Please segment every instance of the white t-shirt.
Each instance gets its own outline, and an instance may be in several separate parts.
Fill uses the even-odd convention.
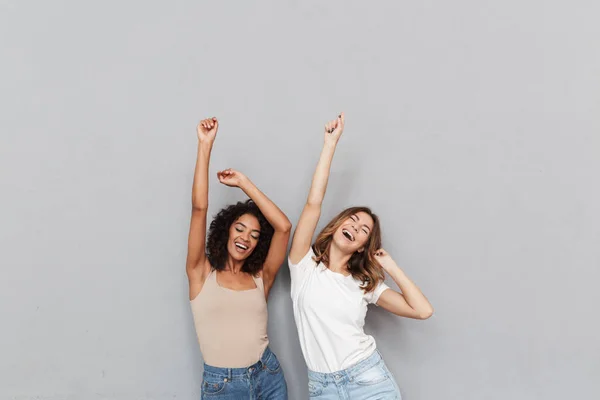
[[[298,331],[302,351],[308,368],[314,372],[329,373],[346,369],[367,358],[376,350],[374,337],[365,334],[363,330],[368,303],[376,303],[383,292],[390,287],[381,282],[374,291],[365,294],[360,287],[361,282],[352,277],[333,272],[321,263],[317,264],[313,259],[314,254],[312,247],[298,264],[294,264],[288,259],[291,277],[291,292],[294,316]]]

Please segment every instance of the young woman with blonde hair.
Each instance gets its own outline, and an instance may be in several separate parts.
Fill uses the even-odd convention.
[[[298,331],[302,351],[309,370],[309,392],[312,399],[401,399],[400,391],[376,347],[374,337],[365,334],[363,328],[368,304],[373,303],[390,312],[400,316],[418,319],[427,319],[433,314],[432,307],[420,290],[405,274],[381,246],[381,232],[379,218],[368,207],[353,207],[340,212],[321,232],[311,246],[312,239],[319,219],[328,181],[331,163],[339,139],[344,129],[344,114],[325,125],[323,149],[313,178],[309,194],[293,237],[289,258],[294,316]],[[390,289],[384,282],[386,271],[399,287],[401,292]]]

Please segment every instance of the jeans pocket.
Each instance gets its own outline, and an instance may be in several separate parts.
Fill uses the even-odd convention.
[[[377,364],[360,373],[354,377],[355,384],[364,386],[373,385],[383,382],[389,379],[389,376],[382,363],[377,363]]]
[[[322,394],[324,387],[323,383],[322,383],[318,381],[309,380],[308,385],[309,397],[316,397]]]
[[[224,391],[226,383],[223,380],[209,379],[204,378],[202,385],[202,395],[216,395],[221,393]]]
[[[268,372],[272,374],[276,374],[280,372],[281,370],[281,366],[277,358],[273,352],[264,363],[264,367],[267,371]]]

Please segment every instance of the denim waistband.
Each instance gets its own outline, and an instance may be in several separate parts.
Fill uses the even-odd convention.
[[[264,368],[266,363],[270,358],[274,356],[274,354],[268,346],[264,351],[259,361],[250,366],[242,368],[224,368],[211,366],[205,363],[204,366],[204,373],[218,377],[227,378],[230,380],[237,378],[246,377],[250,374],[256,373]]]
[[[345,377],[349,379],[356,377],[357,375],[379,363],[382,359],[381,355],[378,350],[375,350],[372,355],[352,366],[346,369],[329,373],[322,373],[309,370],[308,373],[309,380],[318,381],[323,383],[339,381]]]

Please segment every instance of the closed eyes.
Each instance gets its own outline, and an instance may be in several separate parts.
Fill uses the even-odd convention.
[[[241,223],[238,223],[235,227],[236,231],[240,233],[244,232],[245,225]],[[260,233],[256,231],[251,232],[251,236],[253,239],[258,240],[260,236]]]
[[[355,223],[359,221],[358,216],[354,215],[353,215],[349,218],[351,218],[354,223],[355,221]],[[366,234],[368,235],[370,231],[371,230],[367,227],[363,227],[362,231]]]

